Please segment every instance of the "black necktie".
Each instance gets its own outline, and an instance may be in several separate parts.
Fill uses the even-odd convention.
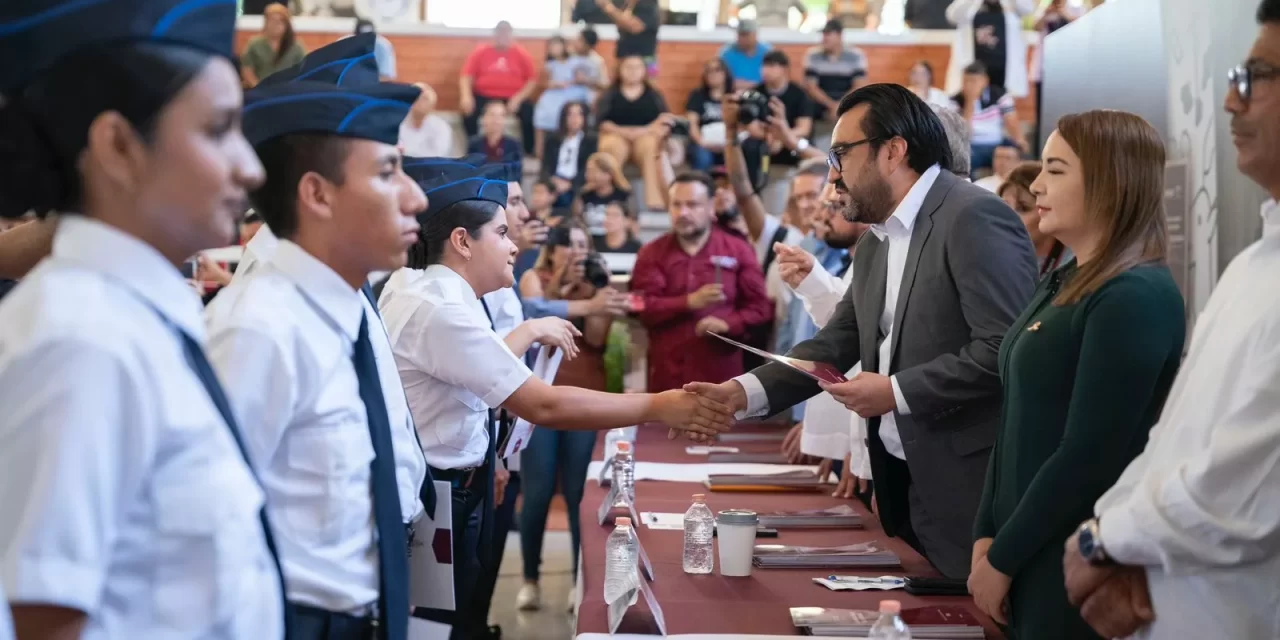
[[[365,406],[374,455],[371,467],[374,517],[377,530],[380,571],[379,615],[381,623],[380,638],[384,640],[402,640],[406,639],[409,613],[409,588],[407,540],[399,498],[389,420],[373,350],[369,337],[368,316],[362,313],[362,320],[352,359],[359,383],[359,394]]]
[[[841,258],[841,266],[839,274],[839,277],[843,277],[847,272],[851,265],[853,257],[853,253],[851,250],[846,252]]]
[[[251,473],[254,469],[224,391],[213,370],[201,346],[185,332],[179,330],[188,364],[201,382],[232,435],[236,445]],[[291,625],[289,619],[285,590],[285,582],[276,545],[264,506],[259,512],[259,519],[267,546],[280,581],[285,631],[285,638],[291,637]]]

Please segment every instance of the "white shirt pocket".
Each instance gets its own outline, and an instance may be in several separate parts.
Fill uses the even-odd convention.
[[[369,465],[374,457],[366,425],[354,423],[321,428],[301,429],[289,437],[287,461],[292,483],[308,487],[310,498],[283,507],[292,532],[302,544],[334,545],[351,536],[354,530],[369,526],[371,494]]]

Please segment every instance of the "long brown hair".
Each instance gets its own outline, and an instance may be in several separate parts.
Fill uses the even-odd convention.
[[[264,11],[264,30],[265,28],[265,19],[271,16],[272,14],[276,14],[283,19],[285,25],[285,29],[280,41],[279,48],[275,53],[274,63],[278,64],[289,52],[293,47],[297,40],[296,34],[292,25],[290,12],[287,6],[278,2],[274,2],[267,5]]]
[[[1073,304],[1095,291],[1111,278],[1138,265],[1163,262],[1167,255],[1168,238],[1162,203],[1166,152],[1161,135],[1154,127],[1136,114],[1114,110],[1094,110],[1062,117],[1058,123],[1058,133],[1081,160],[1083,175],[1085,216],[1090,220],[1101,224],[1103,232],[1097,254],[1074,275],[1054,300],[1057,305]]]

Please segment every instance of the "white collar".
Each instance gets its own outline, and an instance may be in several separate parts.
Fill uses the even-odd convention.
[[[940,173],[940,167],[935,164],[925,171],[914,184],[889,218],[884,223],[870,226],[870,229],[882,242],[887,235],[889,226],[895,226],[909,235],[913,230],[915,221],[924,202]]]
[[[457,289],[459,296],[466,305],[483,316],[488,317],[473,287],[458,273],[448,266],[441,264],[429,265],[422,273],[422,277],[417,282],[424,283],[435,281],[440,281]]]
[[[1263,231],[1264,235],[1270,235],[1280,233],[1280,202],[1274,199],[1270,199],[1263,203],[1261,210],[1261,216],[1263,220]]]
[[[349,285],[330,267],[290,240],[280,240],[270,264],[295,284],[301,293],[337,326],[339,330],[352,343],[358,338],[360,325],[364,319],[364,307],[360,299],[363,294]]]
[[[263,224],[245,246],[245,250],[249,252],[256,260],[264,262],[269,261],[276,251],[279,240],[270,229],[268,225]]]
[[[94,271],[107,275],[133,292],[168,321],[197,341],[202,343],[205,333],[200,298],[173,265],[152,246],[117,228],[83,215],[62,215],[54,238],[52,254],[55,258],[78,263]]]

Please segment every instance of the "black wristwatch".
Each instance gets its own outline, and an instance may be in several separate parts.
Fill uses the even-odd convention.
[[[1106,566],[1115,563],[1106,552],[1101,540],[1098,518],[1093,518],[1081,524],[1077,536],[1079,552],[1092,566]]]

